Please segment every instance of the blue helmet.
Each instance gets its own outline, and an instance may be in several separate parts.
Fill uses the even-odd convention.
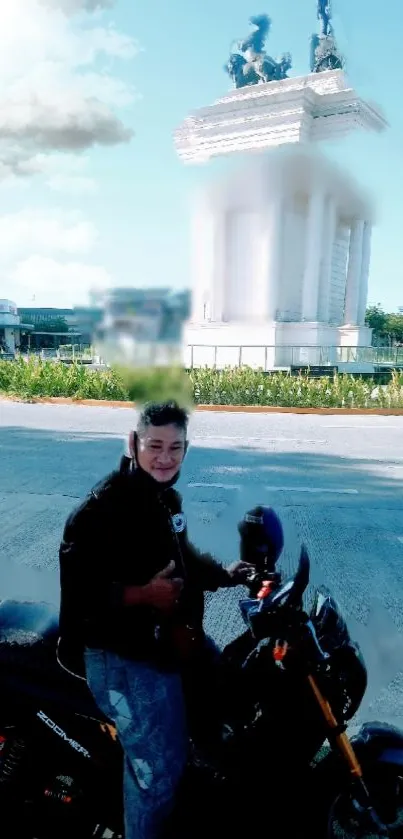
[[[271,507],[259,506],[246,513],[238,528],[241,538],[240,554],[243,561],[250,562],[259,570],[264,570],[270,573],[274,573],[276,564],[280,557],[284,547],[284,531],[279,517]]]

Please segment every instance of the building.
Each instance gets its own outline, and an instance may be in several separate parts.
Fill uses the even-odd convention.
[[[76,325],[76,317],[73,309],[50,307],[22,307],[17,310],[22,319],[30,322],[33,327],[27,340],[21,342],[21,349],[35,351],[46,349],[56,350],[63,345],[79,344],[84,343],[81,334]]]
[[[34,328],[32,323],[26,323],[22,320],[19,312],[16,303],[7,299],[0,299],[0,351],[13,354],[20,348],[22,338],[26,335],[30,335]]]
[[[103,309],[99,306],[69,308],[23,307],[18,310],[21,318],[32,323],[33,327],[31,338],[31,349],[38,349],[45,344],[50,347],[55,348],[63,344],[91,345],[96,324],[102,319]],[[58,321],[61,328],[57,329]]]
[[[158,359],[173,359],[182,354],[183,328],[190,312],[190,291],[175,292],[168,288],[116,288],[106,291],[103,302],[103,317],[96,327],[95,342],[102,356],[110,361],[117,360],[132,363],[157,364]]]
[[[94,340],[94,336],[99,323],[102,321],[103,315],[103,307],[100,305],[91,305],[87,306],[74,307],[73,314],[73,323],[76,330],[80,335],[80,343],[84,345],[92,345]]]
[[[18,307],[19,316],[36,327],[40,325],[41,327],[48,323],[54,322],[60,320],[64,320],[69,327],[75,327],[75,315],[73,309],[37,307]]]
[[[35,350],[46,348],[56,349],[63,344],[71,344],[85,346],[93,345],[100,333],[100,327],[102,323],[127,332],[137,340],[141,340],[141,332],[153,336],[152,341],[160,340],[162,335],[166,341],[176,341],[184,322],[189,316],[191,295],[188,290],[174,292],[168,288],[114,288],[90,297],[90,305],[71,308],[41,307],[20,307],[10,301],[0,301],[0,338],[11,351],[21,348]]]

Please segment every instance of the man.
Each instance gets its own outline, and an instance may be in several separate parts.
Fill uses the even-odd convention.
[[[159,836],[166,817],[170,814],[187,759],[188,735],[182,676],[192,660],[202,659],[205,642],[203,631],[204,592],[242,583],[251,567],[242,561],[226,570],[209,555],[199,553],[189,541],[180,497],[174,489],[187,448],[188,415],[175,403],[147,404],[139,418],[137,429],[130,437],[130,457],[123,457],[119,469],[99,484],[67,520],[60,549],[61,603],[60,613],[61,661],[85,659],[85,671],[89,686],[100,709],[115,723],[125,757],[124,781],[125,839],[152,839]]]

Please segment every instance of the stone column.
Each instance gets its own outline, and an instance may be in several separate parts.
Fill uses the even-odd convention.
[[[309,202],[306,226],[306,239],[305,260],[302,295],[302,320],[314,322],[318,320],[319,289],[323,231],[324,209],[324,195],[322,189],[316,184],[309,198]]]
[[[256,279],[254,286],[249,292],[255,296],[255,312],[258,320],[271,322],[276,320],[279,296],[279,287],[281,280],[282,247],[284,224],[284,208],[283,193],[280,185],[276,183],[275,191],[268,205],[262,209],[259,237]]]
[[[15,333],[13,328],[11,327],[5,327],[5,341],[8,353],[9,352],[15,352]]]
[[[369,270],[370,266],[371,252],[372,224],[368,222],[364,223],[362,253],[362,258],[361,275],[359,296],[358,315],[358,325],[364,325],[367,304],[368,292]]]
[[[353,326],[357,325],[362,263],[364,221],[360,220],[355,220],[352,224],[351,229],[348,267],[347,274],[345,303],[344,324]]]
[[[192,304],[190,322],[195,323],[201,323],[205,320],[204,311],[206,299],[211,303],[211,298],[213,282],[212,271],[213,262],[212,230],[213,221],[210,210],[205,201],[198,200],[193,207],[191,223],[191,248],[192,270]]]
[[[225,208],[219,205],[214,207],[210,201],[202,198],[194,205],[191,229],[192,279],[192,306],[191,323],[201,323],[206,320],[204,313],[207,304],[209,312],[208,320],[217,321],[222,321],[225,307],[226,259],[226,217]]]
[[[318,318],[320,322],[329,323],[330,313],[330,305],[332,278],[334,244],[336,235],[337,219],[337,210],[335,202],[332,196],[328,196],[326,203],[325,216],[321,273],[320,281]]]
[[[211,291],[212,297],[212,320],[215,322],[222,322],[226,305],[226,260],[227,238],[227,218],[225,210],[219,206],[213,220],[212,241],[212,257],[213,261],[212,280],[212,287]]]

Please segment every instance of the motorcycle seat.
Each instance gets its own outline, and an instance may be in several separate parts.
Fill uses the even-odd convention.
[[[96,705],[85,679],[79,678],[60,666],[57,659],[57,645],[59,632],[58,609],[52,604],[6,600],[0,603],[0,682],[2,691],[4,686],[18,695],[35,697],[39,703],[61,707],[67,712],[89,717],[107,723],[111,722]]]

